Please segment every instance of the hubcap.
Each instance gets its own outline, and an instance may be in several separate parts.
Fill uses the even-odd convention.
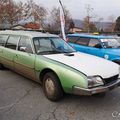
[[[47,78],[46,83],[45,81],[45,86],[47,94],[51,96],[52,95],[54,94],[55,88],[54,84],[51,78]]]

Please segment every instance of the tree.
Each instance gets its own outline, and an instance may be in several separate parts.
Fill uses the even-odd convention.
[[[71,19],[69,25],[69,30],[72,29],[72,31],[75,26],[73,19]]]
[[[30,9],[28,14],[28,18],[31,18],[31,22],[41,22],[39,23],[43,22],[47,14],[47,13],[46,9],[42,6],[37,4],[34,2],[32,1],[34,0],[30,0],[29,2],[28,0],[28,5]]]
[[[24,19],[25,16],[26,18],[27,12],[30,10],[26,8],[28,8],[27,4],[23,4],[22,2],[17,2],[17,3],[12,0],[1,0],[0,5],[0,11],[3,11],[1,12],[0,13],[0,21],[1,25],[7,24],[7,26],[8,24],[10,28],[11,27],[16,24],[17,24],[22,20]],[[1,27],[3,27],[2,25]]]
[[[84,23],[83,21],[84,29],[83,27],[84,31],[88,32],[89,29],[89,32],[93,32],[97,31],[97,28],[95,24],[89,20],[88,15],[85,19],[84,17]]]
[[[0,25],[1,25],[0,27],[1,29],[3,24],[7,24],[11,27],[20,23],[20,22],[24,22],[28,20],[28,21],[33,22],[33,21],[36,22],[42,22],[42,21],[46,15],[46,9],[43,7],[33,2],[33,0],[30,0],[25,3],[20,2],[16,2],[13,0],[0,0]]]
[[[115,31],[120,32],[120,16],[116,19],[115,30]]]
[[[112,15],[108,17],[108,18],[110,22],[110,24],[107,29],[109,32],[114,32],[115,26],[114,16]]]
[[[54,7],[53,8],[50,12],[48,20],[45,24],[46,30],[49,31],[60,31],[60,8],[58,7],[59,8]],[[72,22],[71,19],[72,21],[71,16],[69,10],[66,9],[66,7],[64,7],[65,22],[65,29],[68,30],[69,30],[70,26],[70,23]]]

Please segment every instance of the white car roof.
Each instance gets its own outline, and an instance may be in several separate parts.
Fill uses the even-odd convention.
[[[37,37],[59,37],[57,35],[49,34],[50,33],[45,33],[33,31],[21,31],[7,30],[3,30],[5,31],[0,31],[0,34],[4,34],[13,35],[20,35],[27,36],[32,38]]]

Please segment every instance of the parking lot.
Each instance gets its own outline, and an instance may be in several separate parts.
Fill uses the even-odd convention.
[[[120,120],[120,88],[118,88],[110,92],[109,91],[107,95],[105,98],[95,97],[96,96],[88,97],[82,96],[66,95],[65,98],[60,101],[55,103],[50,101],[46,99],[42,90],[42,88],[39,84],[35,82],[25,78],[9,70],[3,70],[5,71],[0,71],[0,120]]]

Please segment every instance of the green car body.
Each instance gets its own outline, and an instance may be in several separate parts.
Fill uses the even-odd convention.
[[[0,68],[4,67],[3,66],[13,70],[18,73],[24,76],[40,83],[43,84],[43,80],[46,73],[54,73],[56,77],[59,80],[61,88],[65,93],[80,94],[86,95],[90,93],[91,94],[95,94],[101,92],[105,92],[107,87],[107,85],[104,89],[99,87],[97,92],[96,87],[94,91],[93,90],[94,88],[89,91],[88,84],[89,84],[88,79],[88,77],[84,72],[77,69],[69,65],[65,64],[64,63],[64,62],[57,61],[45,56],[44,54],[37,54],[36,51],[36,47],[34,47],[38,45],[37,41],[35,44],[33,41],[34,38],[39,38],[37,37],[44,38],[58,38],[58,36],[49,34],[45,34],[36,32],[20,31],[4,31],[0,32]],[[115,64],[110,62],[108,63],[113,65],[112,67],[116,69],[115,71],[116,71],[115,75],[118,75],[119,73],[119,66]],[[24,42],[22,43],[21,41],[23,40],[24,41],[24,39],[27,39],[25,44],[29,46],[28,48],[28,52],[25,51],[27,51],[27,47],[21,46],[19,45],[22,44],[24,45]],[[118,81],[111,85],[114,86],[118,86],[120,82],[120,81]],[[73,56],[71,55],[67,55],[68,58]],[[52,99],[48,97],[51,100],[58,100],[56,99]],[[2,40],[4,37],[4,39],[1,43],[1,38]],[[73,54],[75,51],[73,49]],[[29,40],[29,44],[27,43]],[[106,63],[109,61],[105,61]],[[16,45],[13,44],[17,43],[16,44]],[[72,50],[72,48],[69,49]],[[72,54],[72,53],[68,53],[71,54]],[[76,86],[76,90],[75,88]],[[80,87],[80,91],[79,89]]]

